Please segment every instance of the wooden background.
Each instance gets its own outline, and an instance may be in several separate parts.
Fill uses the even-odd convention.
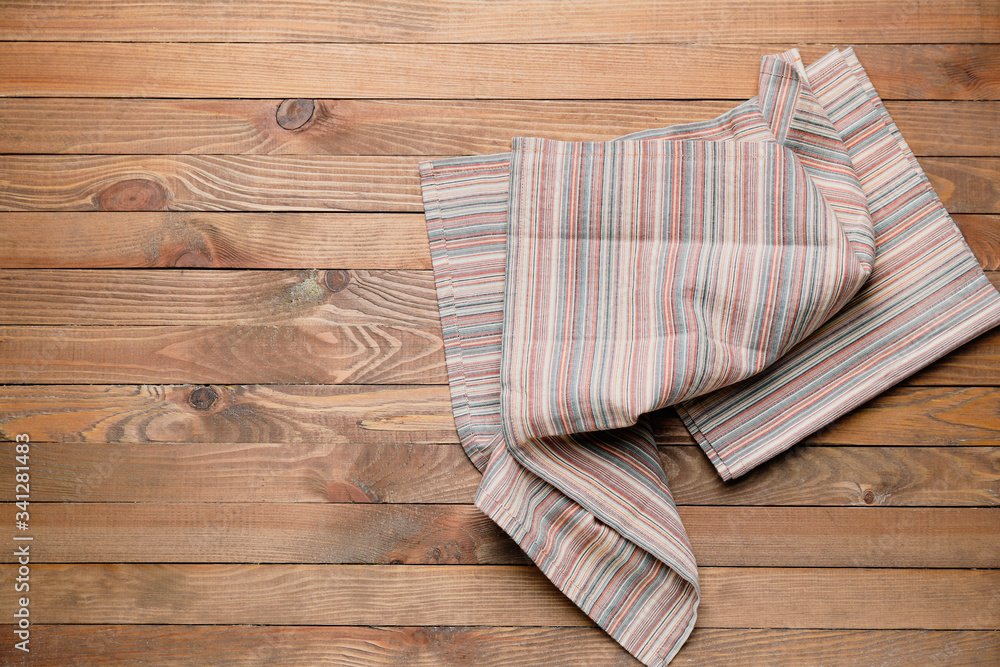
[[[755,93],[758,56],[798,45],[809,62],[836,45],[851,44],[984,268],[1000,270],[1000,5],[993,0],[672,0],[668,1],[292,0],[4,0],[0,9],[0,389],[0,486],[5,502],[14,496],[14,435],[31,436],[31,656],[13,649],[15,507],[3,502],[0,563],[0,661],[5,664],[414,665],[629,665],[635,662],[556,591],[505,536],[471,504],[479,476],[458,446],[451,415],[416,166],[425,157],[503,151],[516,134],[593,140],[713,116]],[[734,484],[722,484],[669,409],[657,417],[661,454],[702,571],[703,598],[697,627],[676,665],[997,665],[1000,648],[1000,331],[983,336]]]

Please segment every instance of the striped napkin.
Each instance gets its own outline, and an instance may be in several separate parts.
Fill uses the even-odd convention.
[[[758,96],[709,121],[652,130],[604,142],[571,142],[516,137],[509,153],[437,160],[421,164],[421,179],[455,420],[463,447],[484,477],[475,503],[516,541],[555,585],[627,650],[646,665],[666,665],[693,630],[699,596],[696,564],[658,457],[647,413],[672,404],[724,479],[737,477],[1000,321],[1000,296],[986,278],[886,111],[852,50],[846,48],[805,67],[796,51],[762,58]]]

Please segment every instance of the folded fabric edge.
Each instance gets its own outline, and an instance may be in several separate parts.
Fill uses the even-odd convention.
[[[496,448],[475,500],[476,505],[517,542],[545,575],[572,601],[629,652],[645,664],[658,667],[668,665],[694,629],[700,596],[697,580],[691,581],[658,558],[650,554],[513,459],[501,442]],[[564,547],[569,544],[587,544],[587,549],[575,551]]]

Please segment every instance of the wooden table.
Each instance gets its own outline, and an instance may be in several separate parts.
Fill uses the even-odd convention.
[[[471,504],[479,476],[456,442],[415,165],[425,157],[504,151],[513,135],[598,139],[715,115],[755,93],[758,57],[797,45],[809,62],[836,45],[851,44],[984,268],[1000,270],[1000,5],[991,0],[797,2],[790,0],[455,1],[117,0],[7,1],[0,10],[0,350],[0,488],[4,498],[0,657],[3,664],[418,665],[623,665],[635,662],[556,591],[512,542]],[[698,627],[675,664],[766,665],[996,665],[1000,659],[1000,359],[1000,333],[990,333],[964,347],[736,483],[723,484],[670,410],[657,416],[662,458],[701,567],[703,594]],[[15,528],[16,435],[30,437],[28,530]],[[13,625],[21,596],[29,596],[30,655],[16,649]],[[16,592],[17,548],[30,543],[30,593]]]

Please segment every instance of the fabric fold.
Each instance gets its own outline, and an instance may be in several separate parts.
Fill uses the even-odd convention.
[[[983,276],[850,51],[833,52],[807,68],[795,50],[761,59],[758,96],[711,120],[637,133],[608,142],[566,142],[528,137],[514,139],[509,154],[442,159],[421,164],[421,179],[455,420],[463,447],[484,477],[475,503],[518,543],[553,583],[629,652],[647,665],[666,665],[694,628],[699,597],[696,562],[663,471],[646,413],[673,404],[724,479],[743,473],[873,394],[1000,320],[1000,298]]]
[[[875,253],[871,277],[861,292],[832,319],[766,371],[744,382],[677,406],[679,415],[725,480],[740,476],[969,340],[1000,323],[1000,297],[980,267],[887,112],[851,49],[827,55],[806,69],[814,94],[847,148],[847,154],[859,178],[875,232]]]

